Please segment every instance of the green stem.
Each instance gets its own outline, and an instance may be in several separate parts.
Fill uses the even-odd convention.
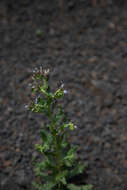
[[[54,138],[54,149],[56,150],[55,157],[56,155],[57,169],[58,173],[61,173],[61,166],[59,162],[60,158],[60,153],[58,143],[58,139],[57,134],[55,129],[54,131],[54,121],[52,115],[52,113],[50,109],[50,104],[48,107],[49,118],[51,123],[50,128],[52,134]],[[59,183],[58,186],[59,186],[59,190],[63,190],[61,188],[63,187],[61,185],[63,184]]]

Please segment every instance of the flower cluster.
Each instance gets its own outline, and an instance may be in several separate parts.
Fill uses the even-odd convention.
[[[83,172],[86,166],[83,164],[78,162],[75,157],[76,151],[76,147],[70,144],[68,131],[67,129],[72,131],[78,127],[72,123],[74,122],[68,122],[68,120],[64,113],[64,109],[58,103],[59,99],[63,98],[64,94],[67,94],[67,90],[64,89],[64,85],[63,82],[55,92],[51,92],[48,82],[49,78],[49,69],[43,70],[41,66],[38,70],[36,67],[33,73],[34,86],[31,85],[33,91],[36,95],[35,100],[29,105],[31,106],[26,105],[25,107],[30,109],[32,112],[36,112],[45,114],[49,120],[49,123],[44,125],[42,128],[41,134],[42,140],[42,144],[36,144],[35,147],[44,157],[44,161],[36,164],[35,171],[35,175],[39,177],[39,183],[34,182],[34,186],[39,190],[61,190],[65,189],[72,190],[91,190],[92,186],[90,185],[86,185],[76,186],[75,184],[69,183],[70,179],[74,176]]]

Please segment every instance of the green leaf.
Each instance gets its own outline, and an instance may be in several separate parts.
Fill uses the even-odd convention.
[[[39,29],[36,30],[36,35],[39,37],[43,35],[43,32]]]
[[[44,94],[48,97],[49,96],[49,92],[48,94],[44,88],[43,90],[43,86],[39,86],[40,93],[41,92]]]
[[[70,172],[70,177],[72,177],[79,174],[83,173],[83,172],[87,166],[88,165],[86,165],[82,163],[78,163],[74,168],[74,170],[73,168]]]
[[[68,151],[67,156],[64,157],[64,161],[66,165],[70,167],[71,166],[72,166],[75,159],[75,154],[74,156],[75,150],[74,146],[73,148],[72,148]]]
[[[91,185],[82,185],[78,186],[74,184],[68,184],[67,187],[69,190],[92,190],[93,186]]]
[[[93,185],[92,185],[88,184],[90,185],[83,185],[81,186],[81,190],[92,190],[93,189]]]
[[[52,190],[52,188],[56,186],[56,183],[51,182],[47,182],[47,183],[43,185],[43,190]]]
[[[71,129],[69,130],[74,130],[74,125],[71,121],[68,125],[68,127]]]
[[[48,173],[40,171],[40,169],[39,168],[35,168],[34,171],[35,171],[35,175],[41,177],[43,179],[46,177],[48,177]]]
[[[59,184],[57,183],[62,182],[65,186],[67,183],[66,178],[64,178],[68,175],[68,171],[66,170],[63,171],[59,174],[56,176],[56,183]]]
[[[63,112],[62,107],[56,115],[54,121],[55,119],[55,123],[56,123],[61,120],[63,116]]]
[[[52,182],[48,182],[44,184],[39,184],[35,182],[32,183],[35,188],[39,190],[52,190],[52,188],[56,186],[56,184]]]
[[[44,190],[42,186],[43,185],[35,182],[32,182],[32,185],[38,190]]]
[[[47,142],[47,138],[48,140],[47,135],[47,131],[43,129],[41,132],[41,136],[43,141],[46,142]]]
[[[54,97],[57,98],[62,98],[64,94],[63,89],[60,88],[55,92]]]
[[[68,146],[68,142],[65,142],[61,144],[62,149],[63,148],[66,148]]]
[[[68,152],[66,158],[71,160],[72,159],[73,159],[75,155],[74,154],[76,151],[76,147],[74,145]]]
[[[69,190],[81,190],[81,187],[79,187],[76,185],[72,184],[68,184],[67,187]]]
[[[44,145],[46,142],[49,146],[52,145],[53,137],[47,130],[42,129],[41,134],[41,135]]]
[[[67,123],[69,124],[65,123],[64,123],[62,127],[65,128],[69,127],[70,130],[74,130],[75,127],[73,123],[71,122]]]
[[[35,168],[36,166],[35,171],[37,167],[38,169],[39,167],[40,172],[41,170],[45,170],[47,166],[47,163],[44,159],[44,161],[37,163],[36,162]]]
[[[44,145],[39,144],[35,144],[35,146],[36,150],[40,152],[41,153],[45,152],[45,151],[49,150],[49,145],[46,143],[42,144]]]
[[[37,102],[37,104],[41,105],[45,105],[43,104],[45,103],[41,97],[38,97]]]

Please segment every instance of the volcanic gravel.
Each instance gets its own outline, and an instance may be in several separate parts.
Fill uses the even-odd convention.
[[[28,84],[31,83],[32,70],[36,67],[42,66],[51,70],[51,78],[50,83],[52,90],[56,90],[58,81],[63,81],[68,92],[63,101],[65,111],[70,119],[78,126],[76,130],[70,134],[72,143],[79,145],[78,154],[79,159],[88,165],[86,172],[86,176],[82,179],[84,183],[92,184],[94,186],[93,190],[127,190],[127,8],[126,3],[116,4],[110,1],[106,7],[99,5],[92,7],[90,1],[76,0],[65,1],[62,7],[58,7],[56,1],[46,0],[30,0],[10,0],[12,1],[1,0],[0,3],[0,114],[0,190],[33,190],[31,183],[34,179],[33,165],[32,164],[34,158],[41,159],[41,155],[35,151],[34,145],[40,142],[40,132],[45,118],[39,114],[30,113],[24,107],[32,98],[31,90]]]

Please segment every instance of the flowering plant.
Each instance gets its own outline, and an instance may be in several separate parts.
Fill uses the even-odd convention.
[[[66,190],[64,189],[71,190],[91,190],[92,186],[90,185],[84,185],[78,186],[69,182],[69,179],[76,175],[81,174],[84,170],[86,166],[80,163],[77,163],[75,156],[76,150],[76,146],[72,146],[69,141],[67,130],[68,129],[72,131],[77,127],[71,122],[67,122],[67,118],[64,113],[64,111],[61,105],[59,105],[59,100],[68,92],[64,88],[64,83],[53,93],[50,88],[48,83],[49,79],[49,70],[43,70],[41,66],[40,69],[34,69],[33,74],[34,86],[31,88],[36,95],[36,99],[28,106],[31,111],[45,114],[49,118],[49,123],[44,125],[41,132],[42,144],[36,144],[35,146],[37,150],[44,156],[44,160],[42,162],[36,163],[35,168],[35,175],[39,177],[39,183],[35,182],[33,183],[36,189],[41,190]]]

